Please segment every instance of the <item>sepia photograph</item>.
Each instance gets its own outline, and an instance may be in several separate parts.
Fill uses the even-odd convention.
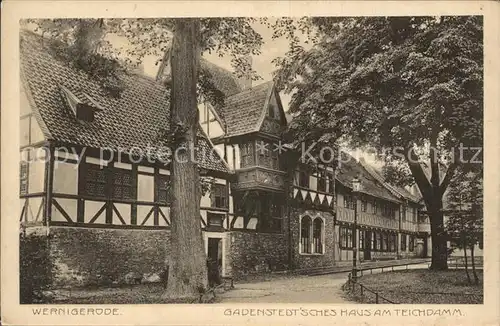
[[[1,190],[1,322],[6,325],[382,325],[418,324],[496,325],[500,321],[499,254],[500,175],[496,167],[500,154],[498,86],[498,2],[463,2],[373,1],[350,3],[331,1],[182,1],[114,2],[110,1],[34,2],[7,1],[2,7]]]
[[[483,304],[483,20],[481,16],[306,17],[265,17],[86,19],[29,19],[21,21],[20,42],[20,297],[21,303],[96,304],[191,303],[410,303]]]

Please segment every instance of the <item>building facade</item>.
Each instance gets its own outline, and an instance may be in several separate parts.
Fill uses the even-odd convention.
[[[42,237],[49,244],[45,253],[54,266],[54,287],[82,285],[159,281],[169,249],[170,215],[169,166],[162,149],[165,130],[169,125],[168,91],[162,80],[168,72],[164,63],[156,80],[137,74],[124,75],[124,89],[119,97],[108,95],[94,79],[54,58],[37,35],[22,33],[21,40],[20,130],[20,223],[25,234]],[[200,199],[200,219],[207,256],[218,261],[222,275],[237,279],[249,274],[285,270],[305,270],[348,263],[352,260],[354,205],[358,207],[359,260],[369,260],[430,255],[429,224],[419,218],[420,200],[405,190],[387,185],[376,172],[362,162],[351,159],[339,166],[295,162],[284,150],[282,134],[287,127],[287,121],[278,92],[271,81],[252,87],[248,80],[242,82],[233,78],[230,73],[203,60],[201,68],[211,70],[215,83],[227,95],[223,107],[206,102],[199,105],[200,119],[197,156],[202,177],[209,185],[209,189]],[[352,195],[351,182],[354,177],[361,178],[362,190],[355,203]]]

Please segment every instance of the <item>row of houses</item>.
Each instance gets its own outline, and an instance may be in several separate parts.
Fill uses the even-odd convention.
[[[124,89],[119,97],[108,95],[95,80],[54,57],[47,49],[49,42],[30,32],[21,32],[21,61],[20,110],[21,114],[20,221],[26,233],[46,237],[49,244],[48,257],[54,264],[55,286],[68,286],[110,282],[119,283],[131,278],[152,281],[158,280],[168,254],[171,217],[169,206],[169,164],[161,159],[161,138],[169,124],[169,106],[165,81],[169,75],[168,62],[164,61],[155,79],[135,73],[123,76]],[[200,201],[200,223],[208,257],[218,262],[223,276],[242,277],[246,274],[295,269],[310,269],[351,263],[353,248],[358,248],[360,261],[431,256],[430,227],[417,194],[386,184],[378,172],[363,161],[345,159],[341,165],[293,162],[286,152],[281,153],[282,135],[288,124],[278,91],[272,81],[253,86],[249,79],[235,79],[231,73],[202,59],[202,68],[210,71],[214,83],[226,96],[224,106],[217,106],[207,102],[199,104],[200,120],[197,157],[201,174],[211,185]],[[353,198],[352,181],[356,176],[362,184],[360,194]],[[357,209],[357,230],[353,229],[355,205]],[[353,243],[354,231],[360,243]]]

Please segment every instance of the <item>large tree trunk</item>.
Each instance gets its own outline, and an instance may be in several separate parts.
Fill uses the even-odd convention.
[[[474,251],[475,243],[472,243],[471,246],[471,260],[472,268],[474,279],[475,286],[479,284],[479,280],[475,266],[475,260]]]
[[[430,269],[435,270],[445,270],[448,268],[447,263],[448,256],[447,249],[447,240],[445,235],[444,224],[444,218],[441,209],[429,209],[430,217],[431,230],[432,254],[431,264]]]
[[[200,27],[198,19],[178,19],[175,23],[171,60],[172,84],[170,100],[171,118],[171,130],[173,134],[173,152],[171,167],[172,174],[171,178],[172,182],[171,225],[170,254],[168,258],[169,272],[167,287],[165,298],[195,298],[207,288],[207,273],[206,258],[200,222],[200,194],[198,166],[192,156],[192,149],[196,149],[196,139],[198,120],[196,87],[198,79],[198,71],[200,51],[199,40]]]
[[[450,165],[442,181],[441,181],[438,163],[436,159],[437,156],[434,150],[431,149],[431,156],[430,160],[431,166],[431,180],[429,180],[423,170],[418,157],[412,148],[408,148],[406,159],[411,172],[422,195],[428,212],[431,226],[432,258],[430,269],[435,270],[444,270],[448,269],[447,262],[448,257],[446,235],[444,228],[443,205],[443,196],[454,173],[455,169],[455,165]],[[435,138],[432,143],[436,144]]]
[[[467,277],[467,278],[469,285],[471,282],[471,280],[470,275],[468,269],[467,252],[467,241],[466,237],[464,237],[463,244],[464,257],[465,263],[465,270]]]

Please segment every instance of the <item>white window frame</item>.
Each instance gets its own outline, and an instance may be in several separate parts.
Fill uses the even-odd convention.
[[[299,255],[324,255],[326,250],[325,239],[325,235],[326,223],[325,218],[318,214],[315,216],[308,214],[304,214],[300,216],[299,221]],[[309,238],[310,240],[309,247],[310,245],[309,252],[304,252],[302,245],[301,239],[302,229],[302,219],[308,216],[311,220],[311,223],[309,233]],[[314,222],[319,218],[322,222],[321,238],[320,238],[322,246],[322,252],[314,252],[313,236]]]

